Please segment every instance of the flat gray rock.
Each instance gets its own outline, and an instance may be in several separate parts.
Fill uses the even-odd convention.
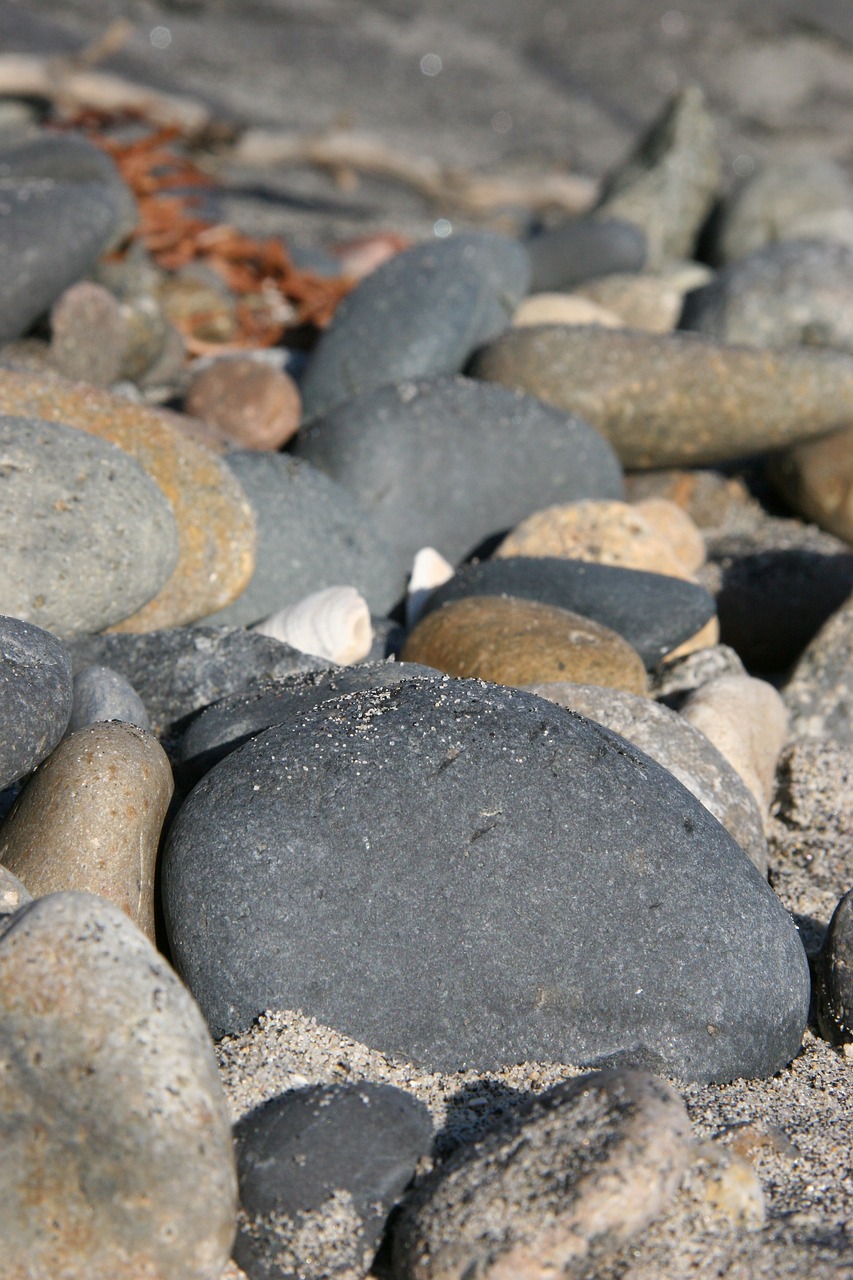
[[[99,631],[128,617],[158,592],[176,567],[179,552],[178,533],[174,512],[163,491],[133,457],[108,441],[72,427],[31,418],[0,416],[0,523],[6,531],[0,571],[0,610],[63,636]]]
[[[257,544],[254,575],[245,590],[230,604],[204,620],[206,625],[247,625],[260,620],[318,590],[335,585],[353,585],[364,597],[373,612],[382,617],[402,596],[409,564],[383,538],[378,525],[345,488],[308,462],[294,459],[289,453],[240,450],[225,454],[224,459],[244,488],[257,520]]]
[[[430,545],[455,564],[485,540],[505,531],[540,507],[587,498],[620,498],[624,490],[621,469],[612,448],[581,417],[556,410],[528,396],[463,377],[414,380],[380,388],[350,400],[301,431],[295,442],[296,453],[327,473],[356,498],[408,564],[419,549]]]
[[[0,791],[26,775],[54,749],[65,731],[72,709],[72,675],[70,655],[57,636],[16,618],[0,616]]]
[[[460,372],[473,351],[508,326],[512,313],[529,288],[531,263],[521,242],[485,232],[470,232],[415,246],[393,257],[367,276],[342,303],[317,346],[301,384],[305,421],[310,421],[364,391],[408,378],[448,375]]]
[[[664,769],[601,726],[520,691],[450,678],[406,681],[394,688],[345,695],[253,739],[209,772],[184,804],[168,837],[162,872],[165,917],[172,955],[216,1035],[244,1028],[264,1009],[295,1008],[386,1053],[398,1054],[429,1070],[484,1069],[527,1060],[657,1065],[686,1079],[715,1080],[770,1075],[797,1053],[809,1008],[809,970],[797,931],[774,893],[716,820]]]

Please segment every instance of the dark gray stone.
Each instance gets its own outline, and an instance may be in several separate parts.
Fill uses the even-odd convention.
[[[657,665],[664,655],[695,634],[716,613],[714,598],[700,586],[672,577],[606,565],[548,557],[525,557],[519,556],[462,566],[456,575],[429,596],[423,610],[424,615],[445,604],[472,595],[506,595],[541,601],[586,616],[616,631],[638,651],[649,669]]]
[[[374,662],[367,664],[300,673],[264,685],[248,693],[240,691],[205,708],[191,721],[181,741],[180,758],[184,779],[194,782],[233,750],[269,727],[294,721],[306,710],[321,703],[358,690],[385,688],[415,677],[442,677],[440,673],[418,663],[400,662]]]
[[[150,729],[150,721],[144,705],[130,682],[120,673],[108,667],[97,665],[90,665],[77,672],[73,679],[73,704],[67,732],[73,732],[85,726],[103,721],[116,720],[135,725],[143,729]]]
[[[809,1010],[809,969],[796,929],[776,896],[725,830],[671,775],[625,741],[591,722],[522,691],[451,678],[406,681],[393,688],[351,694],[309,710],[297,722],[269,729],[223,761],[196,786],[170,830],[161,876],[171,954],[216,1034],[245,1028],[263,1009],[296,1008],[358,1040],[432,1070],[483,1069],[526,1060],[659,1065],[689,1080],[717,1080],[773,1074],[797,1052]]]
[[[695,330],[724,343],[740,343],[769,348],[802,345],[837,348],[853,353],[853,244],[792,240],[763,249],[723,269],[710,283],[687,294],[680,327]]]
[[[526,243],[532,266],[531,292],[554,291],[570,291],[583,281],[616,273],[641,271],[646,261],[646,238],[642,230],[632,223],[617,219],[595,218],[577,218],[564,224],[535,234]]]
[[[71,659],[65,647],[56,636],[18,618],[0,617],[0,763],[0,791],[27,774],[54,749],[65,731],[72,708],[72,684]]]
[[[253,689],[261,683],[299,671],[322,669],[327,664],[269,637],[240,628],[212,627],[182,627],[141,634],[113,634],[80,638],[68,644],[75,673],[90,665],[105,665],[121,673],[136,690],[148,712],[154,733],[171,738],[182,733],[192,713],[229,694]]]
[[[853,745],[853,665],[849,659],[853,648],[853,595],[824,624],[798,660],[782,693],[789,711],[791,737],[828,738],[840,743]]]
[[[64,636],[98,631],[131,615],[163,587],[178,561],[178,532],[173,509],[161,488],[129,453],[108,441],[72,427],[33,418],[0,416],[0,525],[5,531],[3,556],[0,565],[0,609]]]
[[[819,1027],[822,1035],[833,1043],[849,1043],[853,1038],[853,888],[839,900],[833,915],[817,963],[818,976],[817,1007]]]
[[[245,489],[256,518],[258,539],[254,574],[247,588],[235,601],[203,621],[207,624],[244,625],[254,623],[318,590],[335,585],[352,585],[363,595],[372,611],[381,616],[389,611],[404,593],[406,571],[410,567],[384,540],[374,522],[346,489],[313,466],[280,452],[235,451],[224,458]]]
[[[328,473],[357,498],[407,562],[424,546],[433,546],[452,562],[457,562],[493,535],[503,533],[535,510],[553,504],[587,498],[621,498],[623,491],[622,471],[611,447],[582,419],[505,388],[459,377],[427,379],[384,387],[354,398],[299,433],[295,451]]]
[[[301,384],[305,421],[310,421],[362,392],[407,378],[448,375],[460,372],[474,350],[507,327],[513,311],[528,289],[531,264],[520,242],[486,232],[467,232],[442,241],[420,244],[391,258],[366,277],[338,308],[332,322],[319,343]]]
[[[367,1274],[376,1252],[387,1217],[414,1174],[416,1162],[430,1151],[433,1125],[427,1108],[411,1095],[388,1084],[320,1085],[276,1097],[241,1121],[235,1129],[241,1208],[234,1258],[252,1280],[278,1280],[287,1268],[283,1258],[292,1253],[292,1272],[311,1280],[338,1274]],[[323,1259],[306,1258],[297,1243],[309,1222],[323,1241]]]

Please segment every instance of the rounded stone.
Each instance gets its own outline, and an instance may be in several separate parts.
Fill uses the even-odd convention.
[[[164,752],[154,738],[134,726],[115,721],[89,725],[66,738],[34,775],[0,829],[0,859],[37,898],[57,891],[75,890],[102,895],[120,907],[153,943],[155,939],[154,877],[160,837],[173,790],[172,772]]]
[[[529,694],[478,682],[430,678],[326,701],[287,725],[271,728],[224,759],[193,789],[170,830],[163,861],[164,910],[172,955],[217,1035],[244,1028],[264,1009],[296,1009],[377,1049],[441,1072],[525,1061],[655,1063],[686,1079],[719,1080],[773,1074],[797,1052],[809,1009],[809,971],[798,933],[777,897],[716,820],[664,769],[599,726]]]
[[[667,1207],[691,1161],[693,1144],[689,1117],[680,1096],[664,1081],[646,1072],[611,1070],[583,1076],[559,1085],[515,1108],[507,1119],[477,1143],[460,1149],[423,1181],[408,1202],[394,1232],[395,1275],[404,1280],[532,1280],[575,1274],[594,1246],[598,1260],[642,1230]]]
[[[853,426],[815,440],[795,445],[771,455],[767,460],[767,474],[773,485],[800,515],[848,542],[853,544]]]
[[[47,1280],[99,1280],[128,1275],[161,1280],[207,1280],[224,1269],[236,1227],[236,1181],[229,1122],[208,1033],[192,999],[164,959],[116,906],[92,894],[60,893],[41,898],[0,922],[0,1225],[5,1274]]]
[[[0,917],[13,914],[20,908],[33,900],[32,896],[20,880],[5,866],[0,865]]]
[[[88,725],[111,720],[121,721],[145,730],[150,729],[150,721],[144,705],[133,687],[120,673],[102,665],[93,664],[78,671],[73,680],[73,697],[71,714],[68,724],[68,732],[73,732]]]
[[[670,576],[578,560],[544,556],[512,556],[462,566],[451,579],[431,593],[423,604],[422,616],[463,597],[504,595],[541,601],[592,619],[622,636],[640,655],[647,668],[656,666],[666,654],[696,633],[715,615],[714,598],[700,586]]]
[[[99,631],[129,616],[153,597],[171,575],[178,557],[178,534],[173,513],[163,493],[134,458],[115,445],[67,425],[28,417],[0,417],[0,522],[7,532],[0,576],[0,610],[63,636]]]
[[[814,155],[786,155],[766,162],[739,186],[723,205],[716,238],[716,254],[724,263],[736,260],[774,243],[796,238],[827,239],[853,243],[853,187],[848,176],[838,163],[826,156]]]
[[[122,373],[125,343],[121,307],[117,298],[101,285],[85,280],[74,284],[59,297],[51,309],[50,318],[51,335],[50,350],[50,364],[65,377],[81,380],[104,388],[119,380]]]
[[[477,678],[501,684],[519,686],[556,680],[612,686],[643,694],[647,684],[643,661],[637,652],[617,633],[586,617],[541,601],[503,596],[472,596],[449,603],[425,616],[405,640],[401,656],[406,661],[422,663],[452,675]]]
[[[768,853],[761,808],[744,781],[728,760],[699,729],[665,705],[615,689],[559,682],[528,685],[528,691],[588,717],[632,743],[677,778],[727,830],[762,874],[767,873]]]
[[[177,567],[155,597],[117,625],[121,631],[141,632],[180,625],[211,613],[233,600],[247,584],[254,568],[255,532],[253,515],[244,491],[223,461],[175,429],[167,415],[84,384],[69,382],[57,375],[32,374],[10,369],[0,369],[0,412],[23,414],[53,422],[62,422],[109,441],[132,455],[157,483],[171,505],[178,528],[179,553]]]
[[[844,353],[800,349],[777,351],[721,345],[690,333],[654,334],[580,326],[542,326],[509,330],[478,352],[469,368],[471,375],[526,392],[568,412],[580,414],[610,440],[625,467],[639,469],[689,465],[711,465],[820,436],[853,422],[853,358]]]
[[[671,332],[678,325],[686,292],[706,283],[713,273],[695,262],[653,273],[617,274],[584,283],[578,293],[618,316],[623,327],[661,333]]]
[[[815,738],[828,737],[840,743],[853,743],[853,664],[849,661],[853,648],[853,595],[827,621],[802,654],[783,689],[783,697],[790,716],[790,729],[792,736]]]
[[[631,222],[615,219],[581,217],[572,219],[556,227],[541,231],[525,242],[532,265],[531,292],[568,291],[587,280],[617,272],[640,271],[645,264],[647,254],[645,233]]]
[[[631,505],[670,546],[671,550],[688,571],[694,573],[704,565],[707,557],[705,541],[701,532],[685,509],[662,495],[636,499]]]
[[[318,590],[345,582],[360,591],[375,614],[383,617],[403,595],[408,561],[387,542],[380,527],[344,487],[309,463],[294,458],[289,454],[238,450],[226,455],[224,460],[248,496],[257,524],[256,564],[252,578],[243,592],[229,605],[204,619],[207,625],[244,625],[254,623]]]
[[[234,1257],[253,1280],[278,1280],[284,1270],[308,1280],[324,1280],[331,1275],[366,1275],[370,1270],[388,1215],[411,1180],[418,1160],[429,1153],[432,1137],[432,1120],[425,1106],[404,1091],[387,1084],[360,1083],[315,1086],[276,1097],[247,1116],[235,1127],[241,1207]],[[319,1246],[312,1257],[304,1245],[313,1230]]]
[[[55,635],[16,618],[0,616],[0,785],[0,791],[26,775],[53,750],[65,731],[72,710],[72,681],[71,658],[65,647]]]
[[[363,392],[404,379],[455,374],[461,371],[472,352],[506,327],[518,303],[528,290],[531,269],[527,252],[518,241],[486,232],[470,232],[415,246],[394,256],[371,273],[344,299],[314,352],[301,386],[306,422]]]
[[[353,400],[301,432],[295,444],[297,453],[322,469],[354,495],[409,563],[422,546],[431,546],[456,563],[483,542],[547,503],[585,498],[618,498],[623,492],[622,472],[611,448],[587,424],[574,415],[557,412],[531,398],[464,378],[397,383]]]
[[[184,406],[189,414],[211,423],[243,449],[274,450],[285,444],[298,430],[301,414],[301,400],[296,384],[286,372],[250,358],[229,358],[219,360],[194,374],[186,390]]]
[[[654,471],[632,473],[626,477],[627,499],[634,504],[652,497],[662,497],[682,507],[699,529],[713,529],[741,519],[748,519],[753,500],[743,480],[711,470],[688,470],[674,468]]]
[[[691,571],[672,546],[669,537],[662,535],[638,507],[617,501],[587,500],[552,506],[536,511],[515,527],[496,549],[496,558],[548,556],[559,557],[672,576],[689,581]]]
[[[817,963],[819,978],[817,994],[818,1021],[822,1036],[834,1043],[849,1043],[853,1038],[853,888],[842,896],[833,913]]]

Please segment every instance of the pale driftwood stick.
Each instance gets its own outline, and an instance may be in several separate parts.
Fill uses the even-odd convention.
[[[446,200],[472,213],[483,212],[504,205],[519,205],[536,209],[557,207],[572,213],[584,212],[594,203],[598,190],[596,182],[583,176],[552,173],[529,179],[480,174],[444,167],[429,158],[407,156],[393,150],[374,137],[346,129],[335,129],[316,134],[305,134],[250,128],[244,132],[229,155],[230,159],[249,165],[276,166],[310,165],[336,171],[353,170],[393,178],[438,201]]]

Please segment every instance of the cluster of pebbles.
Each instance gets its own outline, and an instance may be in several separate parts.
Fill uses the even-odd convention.
[[[0,150],[0,519],[5,536],[0,578],[0,1266],[4,1280],[282,1280],[487,1280],[568,1276],[604,1280],[853,1275],[850,1059],[853,1013],[853,188],[831,163],[799,159],[759,171],[723,199],[714,127],[697,89],[675,98],[589,214],[521,240],[469,231],[395,253],[357,284],[307,359],[285,349],[187,362],[175,321],[183,308],[226,314],[236,304],[220,280],[194,266],[167,277],[136,247],[116,258],[134,224],[134,203],[106,156],[80,137],[33,133]]]

